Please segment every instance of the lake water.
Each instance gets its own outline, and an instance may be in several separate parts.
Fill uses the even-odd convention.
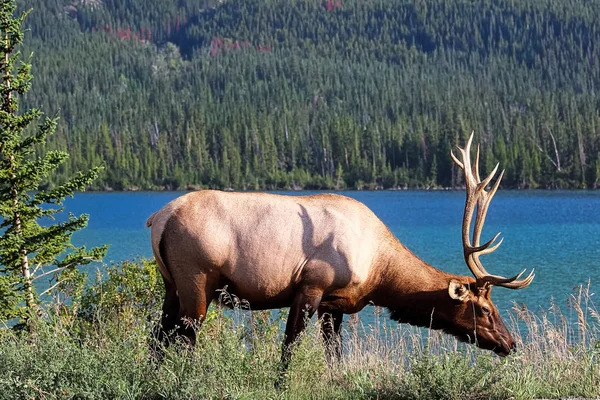
[[[486,269],[495,274],[511,276],[526,268],[535,268],[536,276],[531,286],[523,290],[494,289],[493,300],[500,310],[508,310],[514,302],[526,304],[530,309],[548,309],[553,298],[561,307],[577,285],[586,285],[590,279],[593,293],[600,289],[600,191],[499,191],[495,197],[490,208],[481,242],[488,240],[500,231],[505,241],[495,253],[481,257]],[[471,274],[462,259],[461,225],[465,194],[461,191],[445,192],[379,191],[374,192],[351,191],[342,193],[364,203],[373,210],[405,245],[426,262],[445,271],[465,275]],[[74,236],[74,244],[90,246],[111,244],[105,262],[110,263],[141,256],[152,257],[148,230],[144,225],[147,217],[183,192],[127,192],[123,193],[82,193],[66,201],[66,210],[77,214],[90,213],[89,227]],[[308,194],[305,192],[294,192],[290,195]]]

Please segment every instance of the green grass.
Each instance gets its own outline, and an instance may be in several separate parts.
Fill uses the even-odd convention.
[[[148,352],[148,339],[154,322],[158,316],[156,293],[128,283],[140,281],[134,272],[145,275],[150,269],[130,264],[120,272],[115,269],[109,279],[96,284],[70,306],[58,305],[48,308],[48,316],[37,323],[29,334],[0,328],[0,399],[462,399],[518,399],[584,397],[600,397],[600,317],[589,300],[592,293],[583,289],[570,301],[578,320],[571,322],[553,305],[547,313],[518,309],[512,310],[510,323],[520,349],[505,359],[471,346],[459,344],[448,335],[389,322],[381,311],[376,309],[376,325],[367,328],[352,320],[344,324],[345,351],[342,363],[331,369],[326,363],[317,323],[313,321],[296,349],[287,375],[284,389],[274,389],[274,383],[278,375],[283,313],[235,311],[230,313],[213,308],[209,321],[199,330],[197,346],[192,351],[181,345],[170,346],[161,365],[151,363]]]

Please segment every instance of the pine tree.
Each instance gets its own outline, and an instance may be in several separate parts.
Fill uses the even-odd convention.
[[[19,113],[19,100],[30,88],[32,79],[30,63],[23,61],[17,48],[23,41],[22,23],[26,15],[14,16],[16,6],[14,0],[0,0],[0,184],[0,320],[17,319],[26,321],[39,312],[40,296],[65,282],[67,278],[65,274],[79,265],[83,265],[102,258],[107,250],[105,246],[88,250],[84,247],[74,247],[71,243],[72,234],[86,226],[88,221],[88,215],[75,216],[70,213],[66,221],[52,223],[56,214],[63,211],[62,202],[68,196],[73,196],[75,191],[84,190],[97,176],[100,169],[94,168],[85,173],[79,172],[62,184],[49,189],[43,189],[48,178],[69,157],[65,151],[51,151],[39,157],[34,154],[46,141],[47,136],[53,133],[57,124],[57,119],[44,117],[39,109],[35,108]],[[50,276],[54,281],[48,290],[38,294],[34,280]],[[31,126],[38,120],[38,126]]]

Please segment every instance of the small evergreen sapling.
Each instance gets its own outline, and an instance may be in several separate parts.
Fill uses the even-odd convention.
[[[66,221],[52,223],[54,215],[63,211],[62,201],[76,191],[84,190],[98,175],[100,168],[94,168],[85,173],[79,172],[62,184],[47,190],[42,189],[43,182],[69,157],[65,151],[49,151],[43,156],[35,156],[36,148],[45,143],[47,136],[54,133],[58,119],[44,117],[38,108],[19,112],[19,100],[30,88],[32,79],[31,64],[22,60],[20,52],[15,49],[23,42],[22,23],[27,13],[22,13],[19,17],[14,15],[16,6],[14,0],[0,0],[0,320],[13,319],[28,320],[30,316],[39,313],[40,296],[67,282],[69,277],[65,274],[79,265],[83,265],[102,258],[106,252],[105,246],[88,250],[84,247],[75,247],[70,243],[73,233],[85,227],[88,221],[88,215],[76,216],[70,213]],[[45,277],[55,280],[46,291],[38,294],[34,282]],[[40,121],[37,126],[32,126],[35,121]]]

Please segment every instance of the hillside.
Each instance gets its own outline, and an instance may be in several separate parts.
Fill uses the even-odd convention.
[[[23,9],[33,8],[26,22],[30,30],[25,54],[33,50],[34,82],[26,103],[61,116],[58,132],[49,146],[68,149],[72,157],[65,173],[103,163],[107,169],[98,188],[181,188],[202,186],[244,188],[371,188],[449,186],[460,184],[456,169],[452,169],[448,151],[474,130],[482,147],[482,168],[489,171],[498,160],[506,171],[504,186],[515,188],[593,188],[600,183],[600,102],[595,89],[600,83],[600,27],[595,21],[600,12],[600,3],[583,1],[498,1],[438,0],[432,1],[358,0],[295,1],[284,0],[206,1],[178,0],[155,0],[150,8],[144,0],[23,0]]]

